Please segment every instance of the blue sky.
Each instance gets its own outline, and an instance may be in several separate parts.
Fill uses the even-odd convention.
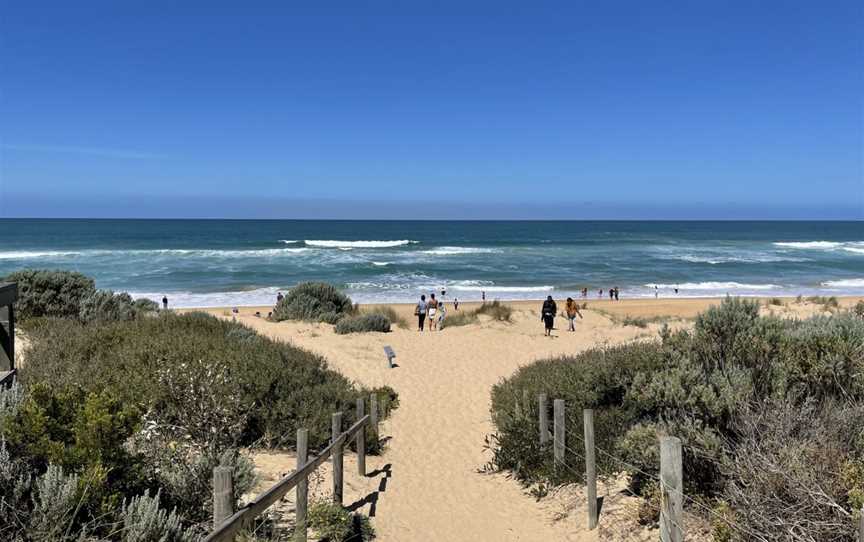
[[[127,217],[381,218],[864,218],[864,5],[859,1],[792,2],[315,2],[304,7],[295,2],[53,2],[0,0],[0,216]]]

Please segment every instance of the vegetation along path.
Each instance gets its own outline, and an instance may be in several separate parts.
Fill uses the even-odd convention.
[[[588,312],[578,332],[551,339],[543,337],[539,320],[530,310],[515,311],[512,323],[482,321],[474,325],[452,328],[434,334],[396,328],[390,333],[335,335],[329,325],[297,323],[271,323],[243,311],[239,319],[270,337],[288,341],[323,355],[336,370],[365,385],[390,385],[399,393],[400,407],[384,425],[383,434],[391,437],[385,456],[370,461],[370,469],[389,466],[390,476],[377,500],[374,519],[380,541],[467,540],[596,540],[596,533],[585,530],[584,511],[577,510],[567,518],[555,520],[561,505],[551,500],[535,501],[516,482],[500,475],[479,472],[490,458],[483,445],[486,437],[493,431],[489,410],[491,386],[523,365],[537,359],[581,350],[599,342],[618,343],[646,333],[644,329],[614,326],[601,314]],[[388,370],[382,348],[389,343],[397,353],[396,368]],[[409,308],[399,307],[410,317]]]

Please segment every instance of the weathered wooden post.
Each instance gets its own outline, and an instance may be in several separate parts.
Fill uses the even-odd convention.
[[[864,503],[862,505],[859,516],[859,542],[864,542]]]
[[[339,440],[342,430],[342,412],[337,412],[332,414],[331,423],[332,421],[332,432],[331,443],[339,443],[333,447],[332,455],[333,501],[337,504],[342,505],[343,501],[343,443]]]
[[[234,513],[233,506],[234,505],[232,471],[231,467],[220,466],[213,469],[213,529],[217,528]]]
[[[566,441],[565,430],[565,402],[561,399],[555,399],[553,403],[553,426],[554,434],[553,438],[554,458],[556,464],[564,464],[565,458],[565,445]]]
[[[539,441],[542,446],[548,444],[549,439],[548,422],[548,407],[547,403],[548,399],[547,394],[543,393],[538,395],[539,429],[540,434]]]
[[[674,437],[662,437],[660,441],[661,462],[660,469],[661,508],[660,527],[661,542],[682,542],[684,537],[682,526],[683,504],[683,473],[681,440]]]
[[[588,526],[589,530],[596,528],[598,521],[597,480],[594,434],[594,413],[592,409],[583,409],[584,429],[585,458],[586,466],[586,490],[588,506]]]
[[[306,526],[308,506],[308,477],[304,477],[296,487],[296,521],[294,538],[295,542],[306,542],[307,538]],[[297,429],[297,458],[296,469],[298,470],[304,466],[308,459],[308,429]]]
[[[365,425],[357,432],[356,437],[355,444],[357,452],[357,460],[358,472],[360,476],[366,476],[366,460],[365,456],[366,438]],[[357,419],[359,420],[363,418],[365,414],[365,400],[361,397],[356,400]]]
[[[370,429],[373,433],[376,443],[376,448],[379,437],[379,404],[377,394],[373,393],[370,396]]]

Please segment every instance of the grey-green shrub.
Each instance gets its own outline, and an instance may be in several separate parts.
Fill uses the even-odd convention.
[[[350,299],[333,285],[319,282],[304,282],[293,287],[284,298],[278,302],[273,312],[272,318],[277,321],[290,320],[298,320],[336,324],[343,316],[353,314],[355,309]]]
[[[497,432],[488,439],[493,456],[491,467],[509,470],[521,481],[579,482],[583,469],[581,456],[567,452],[566,460],[572,469],[553,469],[550,451],[540,449],[536,432],[536,396],[542,392],[567,402],[567,427],[581,427],[581,408],[594,408],[597,445],[625,461],[626,465],[598,454],[600,472],[629,471],[634,490],[643,491],[657,471],[657,435],[670,434],[680,438],[684,446],[685,493],[706,499],[719,498],[732,504],[738,521],[759,533],[768,525],[763,519],[788,521],[788,525],[811,525],[812,539],[852,540],[852,522],[838,522],[864,502],[864,378],[864,321],[848,311],[801,321],[759,315],[757,302],[729,298],[698,316],[692,330],[672,333],[665,328],[658,343],[635,343],[527,365],[492,389],[492,417]],[[783,420],[803,419],[814,431],[809,434],[787,423],[788,431],[768,442],[766,430],[743,432],[742,427],[753,427],[754,411],[768,421],[761,426],[781,429]],[[813,505],[814,496],[802,488],[812,487],[812,480],[821,480],[825,493],[841,505],[830,512]],[[753,472],[788,473],[788,478],[776,480],[774,491],[768,487],[770,480],[752,484]],[[516,405],[525,391],[531,400],[517,415]],[[810,454],[805,462],[796,459],[799,453]]]
[[[390,332],[391,328],[391,322],[386,316],[376,313],[362,314],[343,318],[335,325],[335,332],[338,334],[343,334],[369,332]]]
[[[375,533],[367,516],[357,513],[351,513],[338,504],[324,500],[313,502],[308,511],[308,524],[320,541],[331,542],[367,542],[375,538]]]
[[[198,538],[185,532],[180,518],[174,510],[168,511],[160,507],[160,493],[158,492],[152,497],[147,493],[134,497],[127,503],[125,499],[122,504],[120,514],[120,521],[122,525],[121,542],[191,542]]]
[[[82,299],[79,314],[79,318],[84,322],[98,321],[131,320],[135,318],[138,314],[138,310],[131,297],[128,293],[115,293],[110,290],[97,290]]]
[[[16,303],[16,309],[21,320],[39,317],[57,317],[78,318],[82,301],[96,291],[95,284],[91,278],[77,272],[56,270],[25,269],[11,273],[0,279],[0,281],[18,282],[18,299]]]
[[[293,446],[298,427],[309,429],[311,448],[327,443],[330,430],[330,413],[343,410],[349,422],[358,397],[368,398],[370,390],[354,386],[349,380],[328,368],[324,359],[305,350],[258,335],[242,325],[201,313],[178,314],[164,312],[155,317],[88,325],[70,320],[42,320],[30,333],[31,342],[27,364],[21,368],[20,378],[26,386],[41,382],[56,386],[81,385],[87,391],[110,390],[123,401],[155,414],[160,422],[192,429],[198,418],[188,414],[200,409],[198,402],[206,398],[224,406],[225,413],[236,408],[243,414],[243,424],[234,434],[242,446],[255,442],[267,446]],[[223,429],[236,428],[235,423],[225,418]],[[81,375],[99,375],[95,378],[82,379]],[[183,381],[188,392],[179,393]],[[381,390],[388,396],[393,390]]]

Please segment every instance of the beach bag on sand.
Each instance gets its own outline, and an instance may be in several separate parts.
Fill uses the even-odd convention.
[[[419,304],[417,305],[415,305],[414,314],[414,316],[419,316],[420,314],[420,309]]]

